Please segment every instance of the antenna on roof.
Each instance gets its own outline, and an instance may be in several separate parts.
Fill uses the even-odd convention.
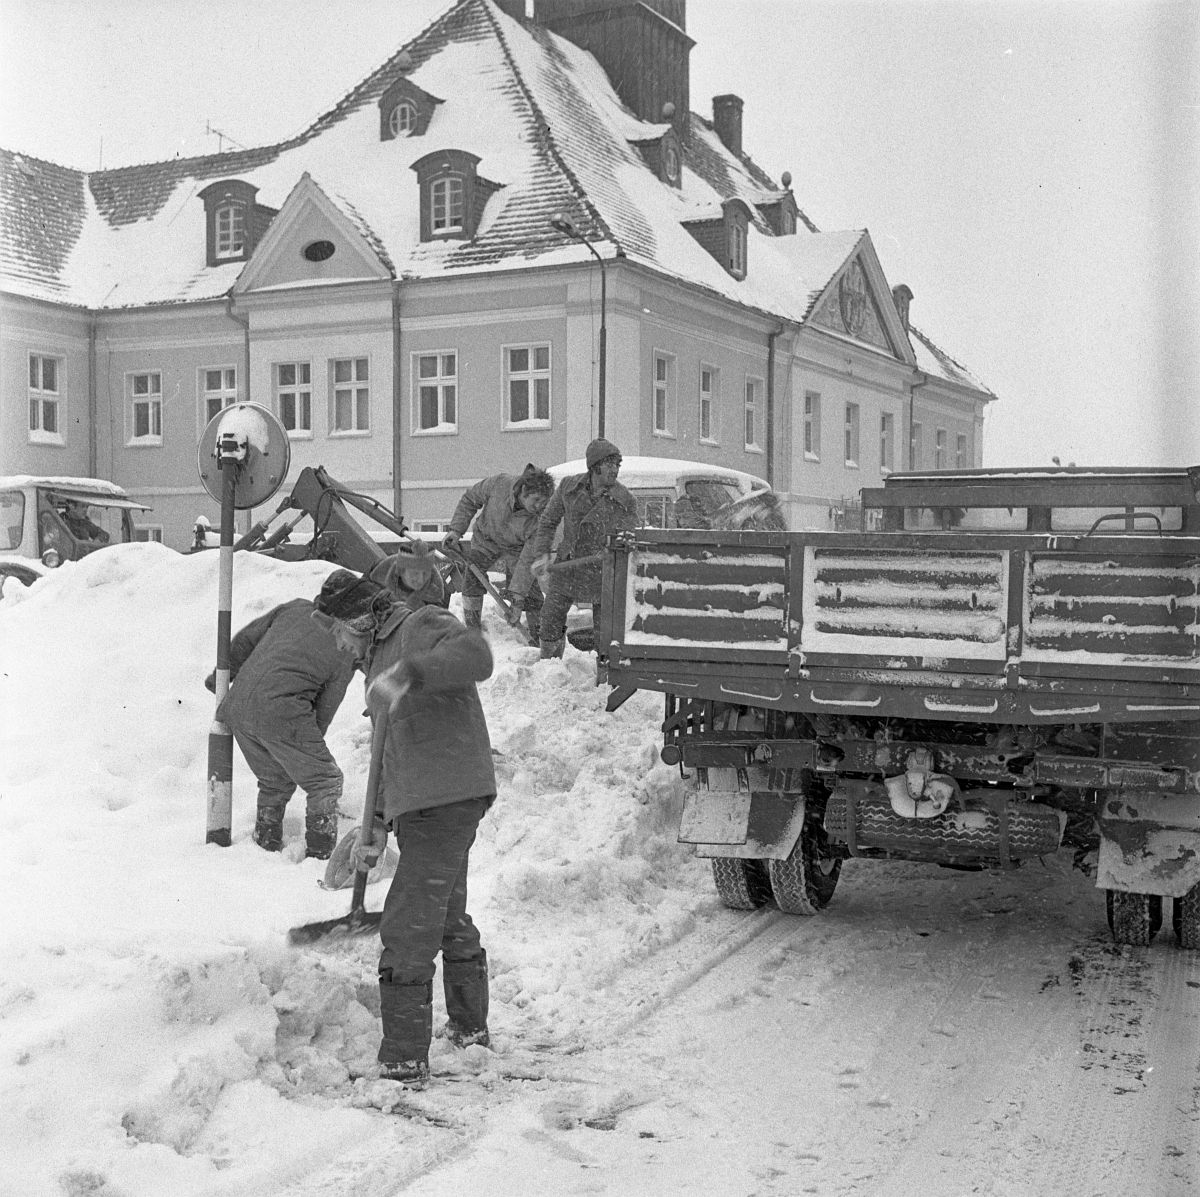
[[[246,147],[234,139],[226,133],[212,126],[210,122],[206,118],[206,135],[216,135],[218,138],[218,154],[224,151],[224,142],[228,142],[232,147],[244,150]]]

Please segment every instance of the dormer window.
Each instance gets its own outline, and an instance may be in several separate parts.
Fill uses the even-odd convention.
[[[414,132],[418,119],[418,113],[414,104],[409,99],[403,99],[393,106],[388,118],[388,126],[392,137],[407,137]]]
[[[459,150],[442,150],[424,156],[411,166],[417,174],[420,191],[421,240],[468,239],[474,236],[487,200],[500,186],[477,175],[478,156]]]
[[[210,184],[199,192],[206,213],[206,261],[209,266],[249,259],[259,238],[277,211],[255,203],[257,188],[241,180],[229,179]]]
[[[680,141],[673,128],[668,127],[662,135],[652,139],[631,141],[644,161],[662,182],[677,188],[681,185],[682,167],[682,153]]]
[[[226,202],[217,208],[215,214],[215,234],[216,238],[215,255],[219,260],[242,258],[245,254],[246,228],[245,205],[234,202]]]
[[[401,75],[388,87],[379,99],[380,121],[380,139],[384,141],[402,138],[421,136],[426,132],[436,108],[442,101],[414,84],[407,78]]]
[[[463,179],[460,175],[450,174],[434,180],[430,185],[430,216],[431,232],[433,236],[461,233],[464,227],[465,188]]]
[[[731,199],[723,203],[725,232],[726,269],[736,279],[745,279],[747,272],[748,223],[749,213],[744,202],[737,199]]]

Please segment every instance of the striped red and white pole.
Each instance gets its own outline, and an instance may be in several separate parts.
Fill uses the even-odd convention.
[[[231,845],[233,740],[230,730],[215,714],[229,691],[235,491],[240,462],[236,454],[218,444],[216,454],[222,479],[217,631],[217,660],[215,674],[215,691],[216,705],[208,742],[207,842],[227,847]]]

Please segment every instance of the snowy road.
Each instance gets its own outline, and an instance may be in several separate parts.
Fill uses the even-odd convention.
[[[815,919],[718,911],[692,934],[621,976],[591,1000],[588,1022],[563,1050],[541,1057],[554,1080],[506,1082],[489,1092],[453,1084],[419,1098],[425,1107],[465,1121],[457,1130],[388,1123],[372,1144],[284,1191],[293,1197],[339,1193],[437,1195],[466,1191],[484,1174],[498,1197],[527,1193],[744,1194],[996,1195],[1188,1194],[1200,1186],[1200,957],[1177,951],[1167,931],[1148,949],[1116,948],[1103,925],[1103,903],[1066,856],[1014,875],[963,875],[910,865],[849,864],[832,907]]]

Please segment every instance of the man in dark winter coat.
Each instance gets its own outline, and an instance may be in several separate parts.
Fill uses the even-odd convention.
[[[314,602],[297,598],[275,608],[251,622],[234,636],[230,645],[230,689],[216,714],[230,729],[258,782],[257,811],[253,840],[266,851],[281,851],[285,806],[298,786],[306,792],[306,856],[328,860],[336,843],[338,805],[342,795],[343,774],[326,745],[324,737],[342,701],[355,667],[354,658],[340,649],[330,633],[313,625]],[[356,576],[342,569],[330,575],[323,588],[335,587]],[[205,683],[214,689],[214,674]]]
[[[507,588],[511,612],[510,623],[517,624],[523,609],[532,640],[537,644],[543,593],[532,573],[532,540],[541,514],[555,489],[551,475],[529,463],[521,475],[499,474],[478,481],[461,496],[442,546],[450,552],[462,552],[459,542],[475,519],[470,544],[464,558],[484,571],[501,561],[508,576]],[[480,627],[485,588],[475,574],[467,570],[462,591],[464,621],[468,627]]]
[[[405,546],[394,558],[387,589],[364,579],[353,593],[318,599],[316,620],[328,626],[347,650],[367,662],[367,698],[372,720],[386,727],[382,772],[372,836],[359,850],[368,862],[386,847],[388,829],[395,834],[401,857],[385,902],[381,926],[382,951],[379,963],[382,1033],[378,1055],[381,1077],[419,1088],[429,1079],[428,1054],[432,1036],[432,987],[437,952],[441,951],[448,1038],[458,1046],[489,1043],[487,955],[466,906],[468,861],[478,824],[494,799],[496,787],[488,728],[475,684],[492,674],[492,654],[480,631],[463,626],[445,607],[421,604],[420,592],[433,565],[423,544]]]
[[[561,564],[600,555],[611,533],[637,527],[636,504],[630,492],[616,481],[622,459],[619,450],[611,442],[599,437],[588,444],[585,458],[587,473],[563,479],[543,513],[533,539],[534,573],[548,578],[541,618],[541,658],[561,657],[563,651],[567,616],[574,601],[592,601],[594,626],[599,626],[602,565],[592,560],[574,567]],[[550,549],[560,522],[563,532],[557,555],[558,568],[550,570]]]

